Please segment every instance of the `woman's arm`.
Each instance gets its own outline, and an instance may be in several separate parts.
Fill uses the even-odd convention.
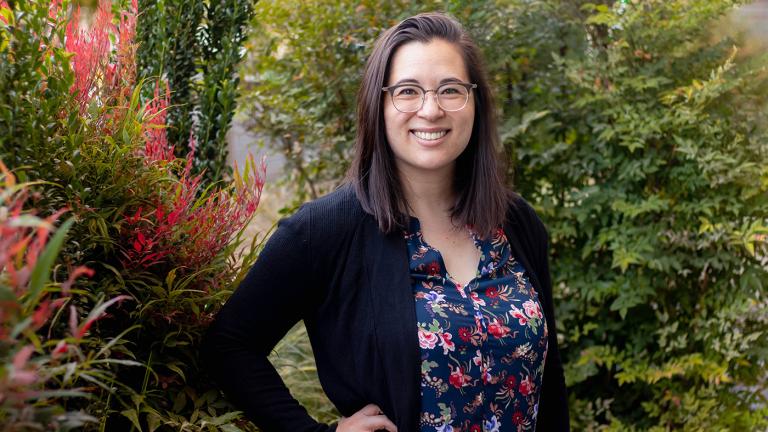
[[[551,279],[548,260],[549,254],[549,238],[546,228],[538,216],[529,204],[521,200],[522,216],[529,231],[531,250],[532,254],[531,261],[536,267],[534,271],[540,284],[543,295],[543,306],[548,328],[548,349],[543,378],[536,430],[543,432],[566,432],[570,430],[566,388],[563,368],[558,346],[556,323],[553,301]]]
[[[538,275],[540,283],[545,294],[544,312],[547,319],[549,332],[548,351],[543,376],[542,393],[539,405],[539,413],[536,431],[549,431],[565,432],[569,431],[569,414],[567,402],[567,392],[565,384],[564,372],[557,342],[557,335],[552,295],[551,279],[548,262],[548,242],[545,231],[543,254],[537,258],[543,265]]]
[[[310,275],[309,230],[307,213],[300,210],[297,214],[281,222],[244,280],[219,313],[204,339],[202,350],[203,361],[210,374],[234,405],[245,412],[246,417],[264,431],[317,432],[333,431],[337,428],[316,422],[291,395],[267,357],[276,344],[294,324],[302,318],[305,311],[317,298],[310,288],[322,285]]]

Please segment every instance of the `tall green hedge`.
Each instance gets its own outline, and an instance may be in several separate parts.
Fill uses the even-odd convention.
[[[226,138],[236,106],[239,78],[236,70],[243,54],[242,46],[247,36],[247,25],[251,19],[254,0],[201,1],[197,0],[140,0],[138,5],[143,14],[137,29],[138,53],[138,72],[140,77],[153,80],[161,76],[171,87],[171,106],[168,111],[169,141],[175,146],[177,156],[184,158],[189,150],[190,138],[195,141],[195,172],[205,171],[204,178],[209,184],[231,174],[227,161],[228,152]]]
[[[516,189],[536,207],[549,228],[558,318],[574,430],[762,430],[768,427],[765,388],[768,348],[767,275],[768,196],[767,57],[743,57],[739,52],[740,40],[711,32],[739,2],[702,0],[599,1],[521,1],[396,3],[386,2],[261,2],[258,7],[252,50],[243,72],[255,77],[243,96],[255,130],[269,136],[288,158],[289,176],[298,187],[300,200],[319,194],[338,181],[346,168],[353,135],[353,99],[363,62],[377,34],[403,17],[424,10],[446,10],[464,22],[484,49],[498,99],[504,145],[510,158],[510,177]]]

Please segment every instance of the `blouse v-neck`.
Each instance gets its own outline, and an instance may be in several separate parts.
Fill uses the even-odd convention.
[[[475,275],[468,281],[462,283],[450,274],[446,265],[443,255],[441,251],[429,244],[424,238],[419,219],[414,216],[410,216],[409,233],[417,235],[417,240],[420,246],[422,246],[427,250],[433,251],[437,257],[440,267],[445,270],[445,276],[453,283],[460,287],[465,287],[471,285],[482,273],[484,254],[482,245],[482,241],[477,234],[471,227],[467,226],[464,229],[476,248],[480,253],[477,264],[475,267]]]

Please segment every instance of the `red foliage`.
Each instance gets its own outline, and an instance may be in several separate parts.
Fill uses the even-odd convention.
[[[111,1],[101,1],[93,24],[90,29],[80,29],[80,6],[77,7],[66,28],[65,48],[74,55],[71,62],[74,71],[75,81],[71,90],[75,94],[75,98],[79,105],[81,114],[85,112],[95,94],[101,80],[105,80],[109,66],[109,60],[111,49],[111,44],[109,38],[110,33],[114,32],[114,26],[112,22]]]
[[[154,210],[142,216],[143,209],[139,208],[133,215],[126,215],[124,221],[124,234],[129,247],[125,247],[123,264],[128,267],[148,267],[171,260],[174,264],[194,269],[206,264],[228,244],[234,234],[244,227],[258,207],[263,187],[266,167],[263,159],[259,166],[250,158],[243,176],[237,175],[232,187],[216,189],[201,200],[196,199],[201,183],[201,175],[193,176],[191,170],[193,153],[190,152],[183,172],[168,202],[163,202],[160,196]]]
[[[234,234],[245,225],[257,208],[264,182],[264,161],[258,167],[251,159],[245,168],[249,175],[236,176],[236,184],[200,193],[201,177],[191,175],[192,162],[196,144],[192,135],[189,142],[189,153],[182,172],[173,190],[160,190],[149,200],[156,203],[151,210],[142,215],[142,208],[126,215],[122,228],[122,241],[123,265],[128,268],[148,268],[158,264],[171,262],[175,265],[190,268],[198,268],[208,262],[226,246]],[[108,102],[127,98],[134,90],[136,69],[135,65],[136,47],[134,40],[136,31],[137,1],[132,0],[131,10],[121,14],[119,26],[114,25],[110,0],[100,0],[94,23],[89,29],[78,29],[79,8],[66,28],[66,49],[74,54],[72,63],[76,82],[72,88],[82,115],[94,101],[103,106]],[[144,144],[140,152],[147,165],[156,165],[173,176],[174,147],[168,142],[166,131],[167,111],[170,101],[170,89],[167,83],[159,81],[155,84],[154,97],[144,105],[142,124]],[[105,112],[105,119],[115,120],[122,115],[120,104],[116,104]],[[110,34],[117,40],[115,48],[110,45]],[[111,64],[113,49],[115,54]]]
[[[41,380],[36,366],[29,361],[35,350],[34,345],[25,340],[23,332],[19,334],[13,330],[26,325],[34,333],[47,323],[53,313],[61,308],[67,301],[71,284],[82,275],[93,276],[93,271],[83,266],[71,270],[66,285],[62,284],[62,297],[52,299],[50,292],[42,291],[33,298],[30,285],[33,273],[41,271],[36,266],[47,245],[55,223],[67,209],[62,209],[44,219],[34,218],[34,210],[25,210],[30,194],[27,188],[18,186],[13,175],[0,160],[0,246],[0,284],[12,293],[13,297],[0,302],[0,343],[14,352],[11,373],[0,378],[0,402],[7,397],[21,403],[35,394],[34,388]],[[51,353],[55,357],[65,353],[66,344],[61,341]]]
[[[174,148],[167,140],[166,125],[167,111],[170,101],[170,92],[169,85],[165,84],[165,93],[163,97],[160,96],[160,81],[155,84],[154,97],[146,105],[144,111],[147,120],[144,125],[144,130],[145,142],[144,151],[145,163],[150,164],[156,162],[169,162],[174,160]]]
[[[2,11],[4,9],[10,9],[10,8],[6,0],[0,0],[0,11]],[[6,24],[8,23],[4,16],[2,15],[0,15],[0,22]]]
[[[71,62],[75,78],[72,91],[79,106],[81,115],[85,113],[92,102],[97,101],[106,105],[113,99],[128,98],[135,82],[136,74],[135,58],[136,54],[135,36],[138,10],[137,0],[132,0],[131,10],[121,14],[119,27],[114,24],[112,11],[111,0],[100,0],[93,24],[87,29],[80,29],[80,6],[76,8],[66,28],[65,49],[74,54]],[[117,39],[115,62],[111,62],[113,48],[110,38],[111,34]],[[119,114],[118,110],[111,114]],[[52,11],[57,9],[52,5]]]
[[[2,283],[8,287],[15,296],[16,301],[2,303],[0,310],[0,341],[8,335],[10,314],[19,312],[20,307],[19,300],[28,293],[30,279],[40,256],[47,246],[49,235],[55,223],[67,209],[62,209],[34,224],[28,221],[35,211],[25,211],[24,207],[28,199],[29,193],[24,187],[14,194],[6,192],[15,186],[15,178],[0,160],[0,172],[5,183],[0,204],[0,269],[3,275]],[[45,323],[53,311],[61,307],[65,299],[50,300],[47,294],[42,294],[31,317],[33,326],[37,329]],[[62,292],[65,296],[69,294],[69,288],[76,278],[84,275],[92,276],[94,271],[84,266],[70,270],[68,281],[61,285]]]

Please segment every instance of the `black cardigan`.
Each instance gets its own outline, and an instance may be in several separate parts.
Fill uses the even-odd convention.
[[[407,248],[402,234],[384,235],[371,215],[364,212],[351,186],[347,185],[324,197],[302,206],[297,213],[281,222],[245,279],[218,314],[203,343],[203,360],[214,379],[234,404],[262,430],[287,432],[334,431],[336,426],[317,423],[292,396],[267,358],[274,346],[296,322],[303,319],[307,328],[323,390],[342,415],[350,416],[368,403],[375,403],[396,424],[400,432],[418,432],[420,401],[420,368],[415,305],[408,273]],[[504,225],[514,255],[524,266],[542,302],[549,330],[549,347],[545,365],[537,426],[537,431],[569,431],[565,382],[557,342],[547,255],[547,234],[541,221],[522,198],[516,197]]]

